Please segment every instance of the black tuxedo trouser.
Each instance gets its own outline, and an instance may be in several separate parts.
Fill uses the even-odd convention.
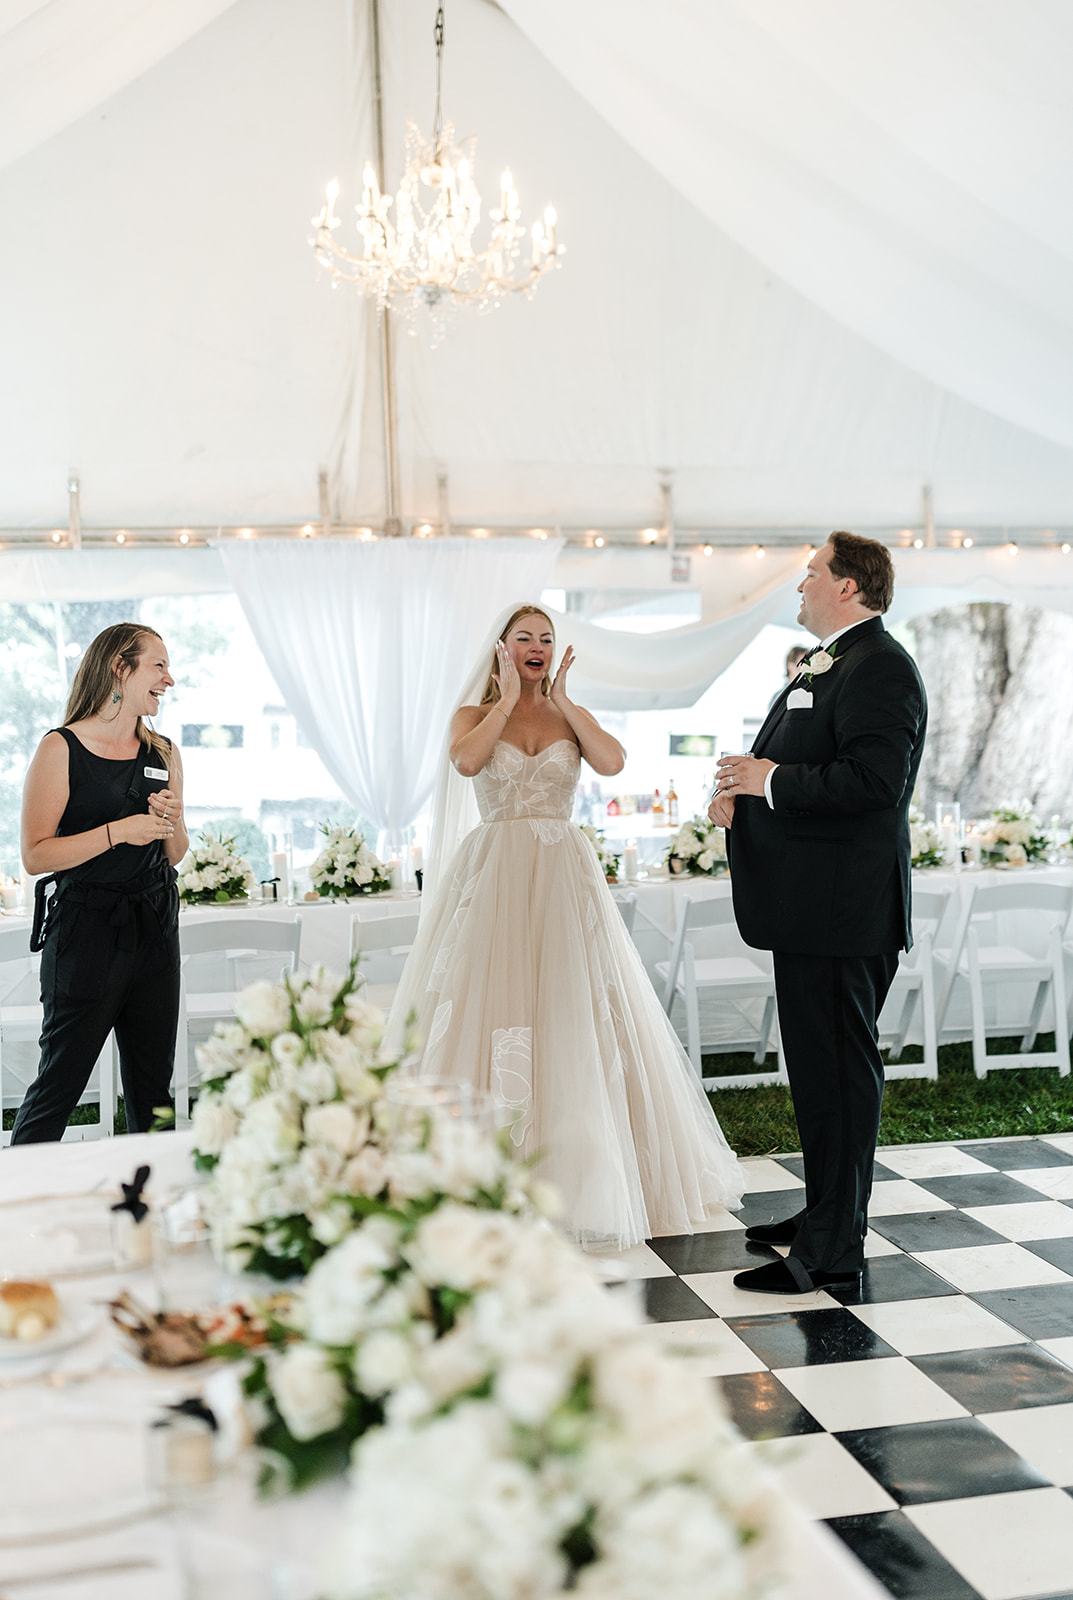
[[[884,1083],[876,1023],[897,969],[898,957],[894,953],[865,957],[812,956],[774,952],[773,959],[782,1046],[803,1153],[805,1176],[805,1205],[790,1252],[807,1271],[850,1275],[863,1267],[867,1210]]]

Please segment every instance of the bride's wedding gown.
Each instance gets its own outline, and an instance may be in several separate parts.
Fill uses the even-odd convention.
[[[561,739],[533,757],[501,740],[474,782],[482,823],[466,837],[447,871],[447,887],[427,909],[392,1008],[393,1021],[414,1011],[425,1041],[423,1072],[493,1092],[516,1111],[513,1135],[524,1154],[543,1153],[538,1171],[556,1184],[565,1200],[567,1223],[583,1243],[627,1246],[649,1236],[688,1233],[718,1205],[737,1206],[744,1187],[743,1175],[626,931],[590,840],[570,821],[580,766],[578,748]]]

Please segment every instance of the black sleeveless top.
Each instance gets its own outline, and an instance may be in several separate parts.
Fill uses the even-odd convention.
[[[160,880],[168,865],[161,840],[143,846],[121,844],[122,823],[115,827],[118,818],[148,813],[148,796],[170,784],[158,751],[141,744],[137,757],[120,760],[99,757],[88,750],[68,727],[56,729],[69,747],[69,798],[57,830],[57,836],[71,836],[108,824],[116,847],[58,875],[63,880],[87,884],[125,885],[131,890],[141,890]],[[149,776],[149,770],[165,776]]]

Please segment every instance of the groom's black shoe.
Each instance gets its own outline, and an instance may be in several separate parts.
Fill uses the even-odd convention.
[[[735,1287],[755,1293],[797,1295],[820,1289],[833,1289],[841,1291],[859,1290],[861,1283],[861,1273],[835,1275],[818,1271],[808,1271],[796,1263],[796,1274],[783,1259],[735,1274],[733,1281]]]
[[[769,1245],[789,1245],[793,1243],[798,1230],[798,1218],[793,1217],[767,1224],[757,1224],[749,1226],[745,1229],[746,1240]]]

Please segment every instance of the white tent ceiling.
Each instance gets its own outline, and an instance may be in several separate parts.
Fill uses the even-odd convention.
[[[934,483],[938,519],[951,525],[1073,523],[1073,241],[1067,201],[1073,122],[1064,75],[1073,42],[1073,8],[1055,0],[787,0],[452,0],[448,1],[444,107],[462,132],[479,134],[477,176],[487,197],[509,161],[528,217],[554,199],[567,252],[562,270],[536,294],[483,319],[459,315],[438,350],[424,338],[399,340],[399,422],[405,520],[436,519],[436,470],[448,470],[453,518],[462,523],[641,524],[656,516],[658,469],[672,468],[682,526],[883,526],[918,521],[921,484]],[[372,141],[365,0],[0,0],[0,527],[45,527],[66,522],[66,469],[79,468],[86,521],[102,525],[276,524],[316,517],[316,468],[328,464],[339,517],[376,522],[383,513],[376,351],[368,308],[317,279],[306,236],[326,178],[337,173],[351,203]],[[382,0],[388,180],[397,181],[405,116],[431,122],[433,0]]]

